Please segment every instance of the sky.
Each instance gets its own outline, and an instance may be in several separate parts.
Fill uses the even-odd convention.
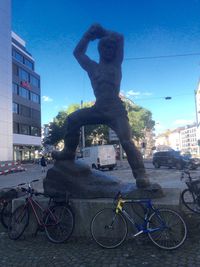
[[[93,23],[100,23],[104,28],[122,33],[125,39],[124,58],[122,69],[121,93],[137,104],[151,111],[153,119],[156,123],[156,133],[161,133],[168,129],[174,129],[195,122],[195,101],[194,92],[197,88],[200,74],[200,0],[103,0],[99,1],[89,0],[12,0],[12,30],[25,40],[27,49],[35,59],[35,70],[41,76],[42,116],[42,124],[50,122],[57,115],[60,110],[66,109],[71,104],[91,101],[95,100],[88,76],[81,68],[73,56],[73,50],[83,34]],[[97,42],[92,42],[89,47],[87,53],[91,59],[98,61]],[[190,56],[181,56],[179,55],[197,54]],[[162,56],[177,55],[174,57],[164,57]],[[172,100],[165,100],[169,95]]]

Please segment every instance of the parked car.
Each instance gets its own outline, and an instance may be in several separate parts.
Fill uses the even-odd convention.
[[[190,169],[194,169],[198,168],[199,164],[199,161],[195,159],[182,156],[179,151],[175,151],[171,150],[173,151],[162,151],[154,153],[153,158],[153,162],[152,162],[155,168],[160,168],[161,166],[165,166],[170,168],[174,167],[179,170],[184,168],[185,167],[189,167]]]

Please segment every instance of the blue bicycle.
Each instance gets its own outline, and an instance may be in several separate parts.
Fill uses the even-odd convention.
[[[187,233],[187,227],[182,217],[177,212],[170,209],[159,209],[154,207],[150,199],[130,199],[132,200],[123,199],[120,193],[118,193],[114,209],[108,208],[99,211],[93,218],[91,222],[91,233],[93,238],[97,244],[104,248],[115,248],[122,244],[126,238],[128,231],[128,226],[127,221],[136,228],[136,233],[132,233],[134,238],[142,234],[147,234],[151,241],[160,248],[170,250],[180,247],[185,241]],[[130,206],[132,207],[132,214],[130,213]]]

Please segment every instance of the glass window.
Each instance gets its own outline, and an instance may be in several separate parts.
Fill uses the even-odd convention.
[[[38,120],[40,120],[40,111],[33,109],[32,110],[32,118]]]
[[[32,110],[28,107],[23,105],[20,105],[20,115],[21,115],[25,117],[30,117],[31,111]]]
[[[24,64],[29,68],[33,70],[34,70],[34,66],[33,62],[32,62],[29,60],[25,58],[24,60]]]
[[[30,129],[29,125],[27,125],[21,124],[20,127],[20,133],[22,134],[29,135],[30,133]]]
[[[23,97],[24,98],[29,99],[29,90],[26,89],[20,86],[19,87],[19,95]]]
[[[29,73],[26,71],[20,68],[19,69],[19,75],[20,79],[25,81],[29,82]]]
[[[23,56],[19,53],[17,51],[13,50],[13,57],[18,61],[22,63],[23,63]]]
[[[30,81],[31,85],[35,86],[35,87],[39,88],[39,80],[35,77],[31,75],[30,76]]]
[[[12,84],[12,89],[13,93],[18,94],[18,85],[15,83]]]
[[[13,133],[19,133],[19,124],[15,122],[13,122]]]
[[[19,105],[17,103],[13,102],[13,113],[18,114],[19,114]]]
[[[39,128],[31,126],[31,135],[34,136],[40,136],[40,132]]]
[[[35,102],[36,103],[40,103],[40,99],[39,95],[38,95],[34,93],[30,92],[30,97],[31,101]]]
[[[12,69],[13,75],[19,76],[18,75],[18,66],[17,65],[13,63],[12,65]]]

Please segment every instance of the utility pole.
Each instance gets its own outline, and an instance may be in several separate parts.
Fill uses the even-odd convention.
[[[81,134],[82,146],[82,150],[85,146],[85,133],[84,126],[82,126],[81,129]],[[81,110],[83,107],[83,100],[81,100]]]

